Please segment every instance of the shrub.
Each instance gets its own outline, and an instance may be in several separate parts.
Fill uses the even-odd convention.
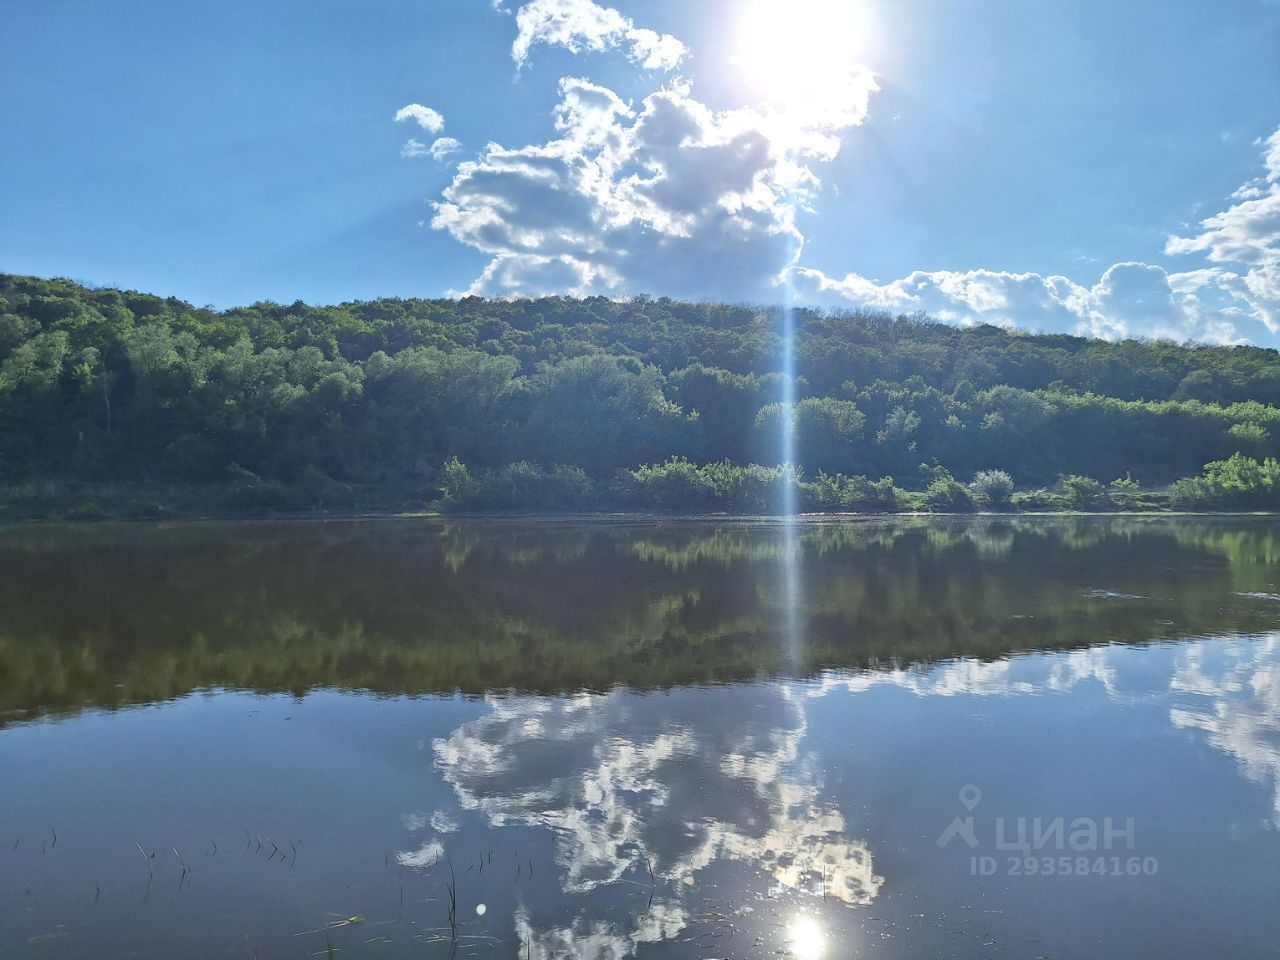
[[[1069,475],[1062,479],[1061,484],[1068,506],[1073,509],[1082,510],[1096,509],[1105,505],[1108,501],[1107,491],[1100,482],[1092,478],[1076,475]]]
[[[975,475],[969,487],[970,493],[974,499],[993,507],[1002,507],[1010,504],[1014,489],[1013,478],[1003,470],[994,469],[981,471]]]
[[[1232,425],[1227,432],[1231,446],[1237,451],[1244,452],[1252,452],[1264,449],[1269,440],[1268,431],[1258,423],[1250,422],[1240,422]]]
[[[1069,504],[1066,496],[1044,488],[1039,488],[1032,490],[1015,492],[1011,498],[1011,504],[1015,509],[1029,511],[1059,511],[1068,509]]]
[[[1130,473],[1126,473],[1125,477],[1114,480],[1109,486],[1110,490],[1114,492],[1132,493],[1136,493],[1141,489],[1141,485],[1137,481],[1133,479]]]
[[[441,475],[442,507],[462,506],[473,502],[478,492],[476,480],[467,466],[460,461],[457,456],[453,456],[442,466]]]
[[[872,480],[865,476],[846,476],[842,474],[829,474],[819,471],[814,481],[803,485],[808,505],[819,510],[841,510],[859,512],[891,512],[901,508],[903,493],[894,485],[893,477],[885,477],[879,480]]]
[[[932,478],[925,491],[924,503],[930,511],[953,512],[967,512],[973,510],[974,503],[969,491],[964,485],[955,480],[952,474],[941,466],[923,468]]]
[[[594,499],[595,485],[581,468],[558,465],[548,471],[538,464],[528,461],[514,462],[494,471],[486,471],[478,477],[473,476],[468,468],[454,458],[445,464],[443,471],[441,508],[447,510],[483,509],[520,510],[570,509],[588,507]]]
[[[1280,461],[1270,457],[1260,462],[1238,453],[1225,460],[1207,463],[1201,476],[1179,480],[1170,487],[1170,498],[1175,506],[1186,507],[1237,508],[1280,508]]]
[[[1179,479],[1172,484],[1169,489],[1170,502],[1172,506],[1182,509],[1190,509],[1211,506],[1209,490],[1203,478],[1199,477]]]
[[[663,509],[684,510],[713,509],[723,500],[725,492],[716,481],[715,472],[679,457],[674,457],[660,464],[645,464],[633,470],[622,470],[615,485],[615,495],[625,502],[637,506]]]
[[[726,460],[699,465],[678,456],[659,464],[647,464],[631,470],[620,471],[613,485],[614,498],[625,504],[646,509],[686,510],[734,510],[759,513],[771,513],[781,511],[788,486],[799,496],[802,490],[799,472],[788,466],[767,467],[756,464],[736,465]]]
[[[1133,478],[1129,472],[1124,477],[1118,478],[1107,485],[1107,495],[1114,506],[1132,509],[1145,507],[1150,504],[1142,501],[1152,501],[1152,495],[1143,496],[1141,485]]]

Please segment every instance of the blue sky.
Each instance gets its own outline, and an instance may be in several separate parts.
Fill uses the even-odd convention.
[[[386,295],[636,293],[926,311],[954,322],[999,322],[1046,330],[1280,344],[1280,2],[1265,0],[1012,3],[1007,0],[614,0],[370,0],[287,2],[0,0],[7,52],[0,60],[0,269],[115,284],[226,306],[262,300],[329,302]]]

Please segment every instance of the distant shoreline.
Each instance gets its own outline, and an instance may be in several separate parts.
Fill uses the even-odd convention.
[[[53,490],[46,495],[0,495],[0,526],[118,523],[338,521],[406,519],[460,520],[709,521],[776,523],[786,519],[784,515],[754,512],[716,511],[639,510],[603,505],[592,510],[579,507],[537,510],[443,510],[423,496],[413,496],[400,489],[361,491],[360,502],[350,505],[271,506],[230,502],[233,491],[223,488],[113,484],[89,490]],[[827,521],[870,521],[894,519],[1149,517],[1277,517],[1280,511],[1254,510],[1176,510],[1170,507],[1124,508],[1085,510],[1008,510],[935,511],[919,508],[879,511],[802,511],[793,516],[806,524]]]

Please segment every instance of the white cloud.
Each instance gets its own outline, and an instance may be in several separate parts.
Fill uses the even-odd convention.
[[[395,114],[393,118],[395,122],[402,122],[410,120],[416,123],[424,130],[430,133],[437,133],[444,127],[444,118],[439,112],[431,108],[415,103],[411,103],[399,109]]]
[[[1173,237],[1167,243],[1165,252],[1172,255],[1203,252],[1211,262],[1231,262],[1255,264],[1274,260],[1280,247],[1280,188],[1273,184],[1265,194],[1256,195],[1259,186],[1242,187],[1250,197],[1201,222],[1202,232],[1190,237]]]
[[[1112,265],[1093,286],[1084,286],[1063,276],[983,270],[915,272],[902,279],[882,284],[853,273],[839,280],[803,266],[793,271],[792,280],[797,301],[814,306],[852,305],[901,313],[924,312],[943,321],[966,325],[986,323],[1001,326],[1111,338],[1139,335],[1230,342],[1237,340],[1236,328],[1214,313],[1205,311],[1195,294],[1195,285],[1182,282],[1157,265],[1129,262]]]
[[[435,140],[431,145],[428,152],[432,158],[438,161],[443,161],[450,155],[457,152],[461,149],[462,145],[459,141],[451,137],[442,137]]]
[[[847,132],[865,121],[877,78],[839,42],[816,68],[784,56],[763,103],[719,111],[698,100],[688,79],[675,79],[636,104],[587,79],[562,78],[553,138],[516,147],[490,143],[476,160],[463,162],[435,208],[432,226],[491,257],[466,293],[486,295],[604,295],[659,294],[685,298],[776,302],[788,296],[804,305],[927,313],[948,323],[997,325],[1110,338],[1146,336],[1228,343],[1246,342],[1259,324],[1280,333],[1280,130],[1255,144],[1264,148],[1264,173],[1236,190],[1229,208],[1202,221],[1198,234],[1168,239],[1166,255],[1201,255],[1205,261],[1176,271],[1161,263],[1125,261],[1104,269],[1093,284],[1059,275],[989,269],[916,271],[885,283],[854,272],[834,277],[802,263],[804,239],[795,219],[799,211],[814,212],[820,181],[814,167],[839,155]],[[672,69],[689,54],[681,40],[643,28],[617,10],[588,0],[531,0],[517,9],[512,58],[522,67],[536,45],[557,45],[574,52],[618,49],[646,69]],[[405,154],[443,156],[446,137],[427,147],[411,140]],[[756,25],[745,37],[766,45],[787,41]],[[793,40],[805,49],[812,40],[801,30]],[[779,31],[795,18],[780,17]]]
[[[412,158],[426,156],[430,155],[430,149],[427,145],[416,139],[410,138],[404,145],[401,150],[401,158]]]
[[[778,299],[777,280],[799,254],[803,239],[794,222],[795,204],[808,202],[819,182],[810,164],[836,156],[842,132],[863,121],[876,80],[868,70],[849,75],[849,87],[828,111],[797,114],[772,105],[717,112],[695,98],[689,82],[675,81],[633,106],[606,88],[579,78],[562,78],[555,116],[556,139],[513,149],[490,143],[478,160],[464,162],[436,208],[432,226],[494,257],[469,292],[493,294],[561,293],[623,295],[640,292],[728,299]]]
[[[541,44],[562,46],[575,53],[587,50],[598,52],[623,46],[630,61],[650,70],[672,70],[688,53],[686,46],[675,37],[639,27],[615,9],[602,6],[590,0],[533,0],[519,9],[516,15],[517,35],[512,47],[512,56],[519,67],[527,62],[532,47]]]
[[[626,35],[631,44],[629,58],[646,69],[655,70],[670,70],[675,68],[687,54],[687,49],[681,41],[669,34],[660,34],[648,29],[632,27]]]
[[[1272,332],[1280,332],[1280,133],[1279,129],[1265,141],[1265,174],[1234,192],[1235,205],[1202,221],[1199,234],[1170,238],[1165,248],[1166,255],[1201,254],[1212,264],[1240,263],[1243,273],[1215,265],[1171,273],[1159,265],[1136,262],[1119,263],[1108,268],[1094,285],[1087,287],[1061,276],[983,270],[916,272],[885,284],[852,272],[839,279],[800,265],[789,273],[799,302],[822,306],[854,305],[898,312],[924,311],[944,321],[965,324],[987,323],[1110,338],[1138,335],[1226,343],[1245,342],[1250,328],[1259,322]]]
[[[1014,324],[1029,311],[1033,311],[1055,326],[1070,326],[1080,319],[1076,304],[1090,292],[1064,277],[981,270],[966,271],[916,271],[903,278],[882,284],[855,273],[848,274],[842,279],[832,278],[815,269],[798,267],[791,276],[796,297],[801,303],[833,306],[852,302],[861,306],[901,313],[923,311],[943,320],[959,323],[989,323],[1006,326]]]
[[[437,161],[444,162],[451,155],[459,151],[462,145],[459,141],[451,137],[439,137],[429,145],[413,138],[409,139],[402,148],[401,156],[405,158],[429,157]]]
[[[1245,269],[1243,275],[1225,270],[1195,272],[1204,285],[1237,300],[1237,308],[1253,319],[1261,322],[1273,333],[1280,332],[1280,128],[1257,144],[1266,147],[1263,163],[1266,173],[1240,186],[1231,196],[1236,202],[1225,210],[1201,221],[1199,232],[1190,236],[1173,236],[1169,240],[1164,251],[1169,255],[1202,254],[1211,262],[1241,264]]]

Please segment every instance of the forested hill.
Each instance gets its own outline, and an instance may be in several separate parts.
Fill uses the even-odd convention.
[[[1025,334],[986,326],[964,329],[916,318],[870,313],[798,314],[796,408],[780,407],[780,316],[765,309],[662,299],[418,300],[386,299],[324,307],[267,303],[222,311],[146,294],[22,276],[0,275],[0,484],[59,480],[311,486],[394,484],[475,497],[476,484],[505,472],[513,488],[531,477],[557,477],[548,498],[636,494],[636,484],[702,483],[701,465],[777,464],[780,417],[795,417],[798,465],[807,481],[824,474],[895,479],[900,486],[923,486],[948,473],[965,482],[978,471],[1005,470],[1020,487],[1051,487],[1070,474],[1160,487],[1238,452],[1261,461],[1280,449],[1280,355],[1272,350]]]

